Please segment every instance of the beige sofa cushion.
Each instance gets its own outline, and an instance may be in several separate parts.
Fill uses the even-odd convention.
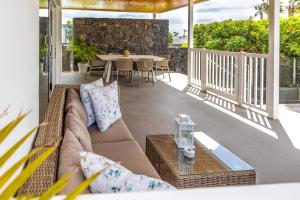
[[[66,187],[59,193],[63,195],[67,194],[84,181],[85,181],[85,177],[81,168],[81,163],[80,165],[81,158],[79,154],[80,151],[84,151],[81,145],[77,139],[71,131],[67,130],[66,130],[62,145],[60,151],[59,159],[58,172],[58,179],[59,179],[64,175],[69,172],[73,173],[77,171],[77,173],[75,173],[71,179],[70,184]],[[82,193],[90,193],[90,192],[88,188]]]
[[[111,143],[107,143],[93,144],[93,149],[95,154],[98,154],[106,157],[116,162],[121,162],[121,166],[122,165],[133,172],[133,173],[145,175],[153,178],[157,178],[160,179],[159,175],[158,174],[136,141],[132,140],[130,141],[117,142]]]
[[[90,127],[88,127],[88,130],[90,134],[91,140],[93,144],[102,143],[108,143],[124,141],[133,140],[133,138],[127,127],[122,119],[121,119],[109,127],[109,129],[104,132],[100,132],[97,125],[95,124]]]
[[[65,111],[67,112],[71,107],[75,109],[78,113],[85,124],[87,126],[88,121],[87,118],[87,114],[83,104],[82,103],[79,94],[73,89],[69,89],[67,93],[66,102]]]
[[[65,118],[65,122],[64,126],[65,130],[69,129],[76,137],[82,146],[85,151],[93,152],[92,147],[90,135],[87,128],[85,124],[82,120],[76,109],[72,108],[70,108],[67,113]]]

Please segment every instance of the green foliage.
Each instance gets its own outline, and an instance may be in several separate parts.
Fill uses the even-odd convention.
[[[174,42],[174,37],[173,33],[169,32],[168,35],[168,43],[171,44]]]
[[[39,50],[39,54],[40,60],[44,58],[46,55],[48,47],[49,46],[44,43],[42,43],[41,45],[40,43]]]
[[[88,62],[96,58],[97,55],[101,54],[105,54],[105,52],[101,50],[98,50],[95,46],[89,45],[84,42],[83,41],[72,38],[70,38],[70,46],[69,48],[73,53],[75,59],[80,62]]]
[[[72,21],[67,21],[67,24],[62,28],[64,29],[67,40],[70,41],[72,38],[72,32],[73,26]]]
[[[289,16],[294,16],[294,14],[300,10],[300,0],[289,0],[289,5],[287,7]]]
[[[188,48],[188,43],[182,43],[181,46],[183,48]]]
[[[217,50],[230,51],[237,51],[235,52],[243,51],[253,53],[268,53],[268,20],[261,20],[257,21],[249,19],[251,20],[240,20],[236,21],[230,20],[222,22],[218,22],[206,24],[198,24],[194,26],[194,46],[198,48],[204,48]],[[281,54],[289,57],[293,56],[297,57],[300,56],[300,17],[291,17],[287,19],[281,19]]]
[[[49,156],[55,151],[57,147],[54,146],[50,147],[40,147],[35,149],[31,151],[15,163],[6,171],[5,170],[0,179],[0,200],[7,200],[12,199],[15,194],[20,188],[28,179]],[[26,200],[37,199],[42,200],[51,199],[54,195],[58,194],[61,190],[69,184],[74,173],[77,172],[73,172],[65,175],[56,183],[52,185],[52,186],[39,197],[35,197],[29,194],[25,196],[18,197],[17,199],[22,199]],[[10,122],[0,129],[0,143],[1,145],[8,136],[12,136],[16,133],[11,132],[24,120],[28,113],[24,113],[26,114],[21,114],[15,119]],[[1,156],[0,157],[0,169],[3,165],[8,159],[12,157],[22,144],[35,132],[38,127],[34,128],[18,141]],[[103,172],[103,170],[94,175],[83,182],[67,195],[65,199],[74,199],[83,191],[87,188],[89,184],[95,180],[95,178]],[[43,151],[25,167],[20,174],[15,177],[17,170],[29,160],[33,156],[39,151]],[[7,115],[7,110],[0,114],[0,119]],[[12,176],[14,178],[11,182]]]

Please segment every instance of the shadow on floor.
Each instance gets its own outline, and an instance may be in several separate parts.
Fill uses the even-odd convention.
[[[261,115],[234,105],[231,103],[212,95],[201,93],[198,89],[187,86],[187,76],[176,73],[171,73],[172,81],[165,79],[161,76],[158,77],[159,81],[153,88],[151,83],[143,81],[139,88],[137,85],[128,83],[125,79],[120,78],[119,84],[121,89],[121,95],[120,102],[124,120],[134,137],[139,143],[144,150],[145,148],[145,139],[147,135],[167,133],[174,133],[174,118],[179,114],[184,113],[190,115],[193,120],[196,124],[195,131],[201,131],[218,142],[255,168],[257,173],[257,183],[269,183],[300,182],[300,152],[296,145],[299,140],[298,133],[293,133],[293,140],[290,133],[286,132],[290,119],[271,120]],[[86,80],[83,79],[84,76],[77,73],[63,73],[63,84],[77,84],[92,81],[100,77],[90,77]],[[293,122],[293,126],[297,126],[299,122]],[[291,131],[295,132],[295,128]]]

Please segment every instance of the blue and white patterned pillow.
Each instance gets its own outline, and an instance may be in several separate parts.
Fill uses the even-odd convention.
[[[102,78],[100,79],[95,81],[91,83],[85,84],[81,84],[80,88],[80,92],[81,100],[84,106],[88,117],[88,121],[87,125],[88,127],[95,123],[95,118],[93,112],[92,106],[92,102],[91,98],[89,94],[89,89],[90,91],[91,87],[96,87],[99,89],[104,86]]]
[[[112,161],[107,158],[93,153],[87,152],[80,152],[81,160],[81,165],[86,178],[90,177],[96,173],[101,172],[94,182],[89,185],[91,192],[96,193],[107,193],[130,192],[142,192],[149,191],[168,190],[177,189],[169,184],[161,180],[145,176],[132,173],[131,171],[120,165]]]
[[[109,127],[111,125],[121,118],[122,117],[120,109],[119,101],[118,96],[118,86],[116,81],[115,81],[108,86],[102,87],[100,91],[97,87],[93,86],[90,88],[89,93],[92,100],[92,106],[95,118],[95,120],[100,131],[102,132],[106,131]]]

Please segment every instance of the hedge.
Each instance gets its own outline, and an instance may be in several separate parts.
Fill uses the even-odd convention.
[[[242,51],[254,53],[268,53],[268,20],[259,20],[259,21],[248,19],[250,20],[230,20],[222,22],[217,22],[206,24],[196,24],[194,27],[194,46],[197,48],[204,48],[218,50],[231,51],[235,51],[237,52]],[[292,57],[300,57],[300,17],[292,17],[280,20],[281,30],[281,54],[285,56]]]

